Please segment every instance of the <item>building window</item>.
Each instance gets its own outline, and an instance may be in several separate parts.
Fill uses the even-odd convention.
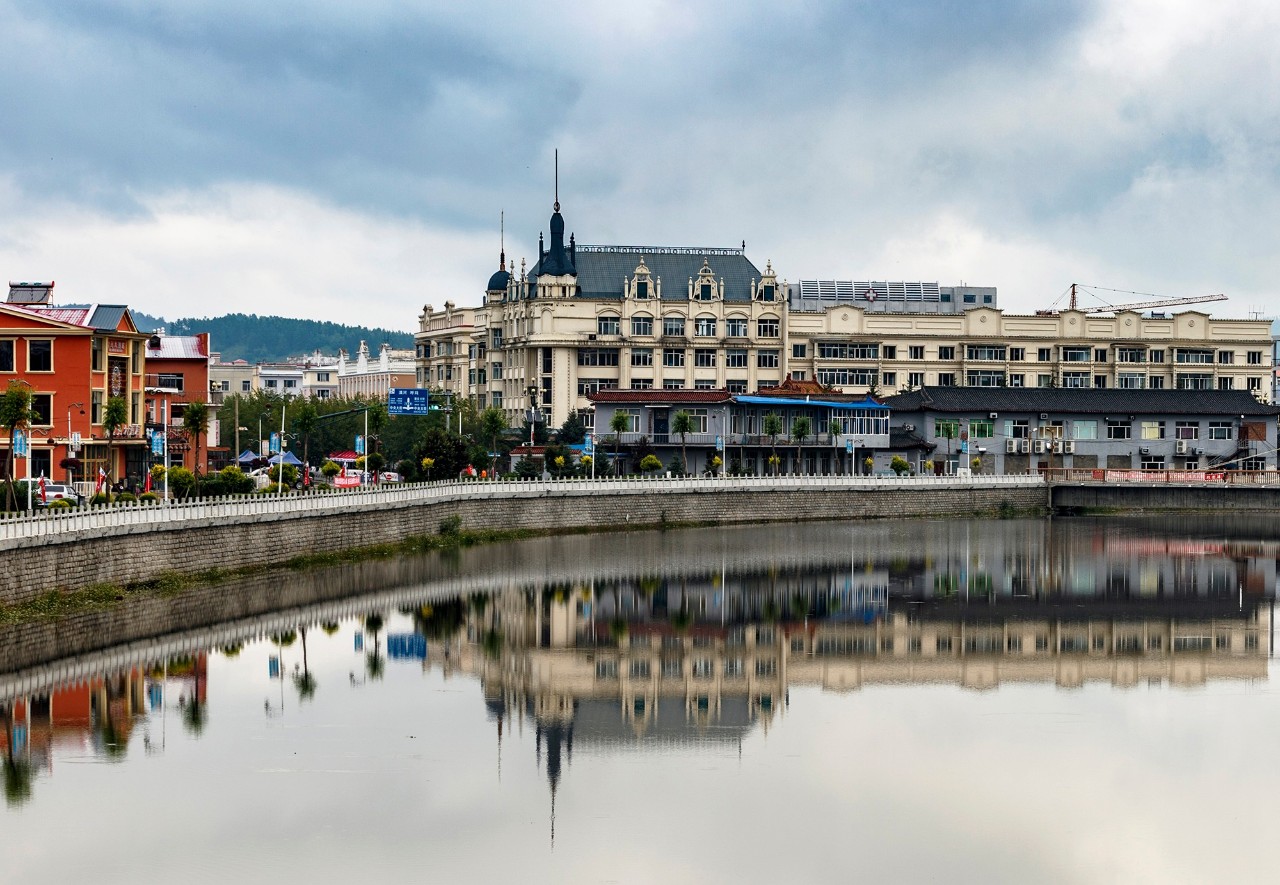
[[[939,346],[938,351],[938,356],[939,360],[955,360],[955,346]]]
[[[780,324],[778,319],[774,318],[762,318],[757,321],[757,331],[758,337],[765,338],[775,338],[779,337],[780,331]]]
[[[824,386],[831,387],[859,386],[870,387],[875,383],[878,374],[874,368],[841,368],[839,369],[819,369],[815,374],[816,380]]]
[[[51,372],[53,368],[52,352],[53,344],[52,339],[28,339],[28,371],[35,372]]]
[[[925,348],[921,345],[913,345],[909,347],[909,358],[912,360],[923,360]]]
[[[708,348],[699,348],[694,351],[695,358],[694,367],[705,368],[714,368],[716,365],[716,360],[717,350]]]
[[[1165,385],[1165,378],[1157,376],[1153,376],[1148,379],[1148,385],[1149,389],[1164,389]]]
[[[241,381],[241,391],[247,393],[252,391],[252,380],[246,380]]]
[[[1205,349],[1190,349],[1180,348],[1175,350],[1175,363],[1182,364],[1213,364],[1214,351]]]
[[[1126,440],[1131,439],[1132,425],[1129,421],[1107,419],[1106,424],[1106,438],[1109,440]]]
[[[266,388],[274,390],[277,389],[278,385],[277,379],[265,379],[265,384]]]
[[[801,381],[806,380],[807,373],[802,370],[793,370],[790,374],[791,380]]]
[[[1062,386],[1066,388],[1081,389],[1090,387],[1090,375],[1086,372],[1063,372],[1062,379]]]
[[[715,389],[715,381],[711,379],[696,379],[694,383],[694,390],[711,390]]]
[[[1011,347],[1009,350],[1009,357],[1010,361],[1025,361],[1026,357],[1026,349],[1021,347]]]
[[[1217,357],[1217,363],[1225,365],[1234,364],[1234,351],[1223,350],[1218,352]]]
[[[726,383],[726,390],[732,394],[746,394],[748,387],[746,380],[728,380]]]
[[[955,386],[955,373],[938,373],[938,386]]]
[[[1099,363],[1103,363],[1107,362],[1107,350],[1104,348],[1094,348],[1094,362]]]
[[[663,366],[668,367],[683,367],[685,364],[685,350],[676,348],[663,348]]]
[[[886,387],[892,387],[896,386],[896,372],[885,372],[882,376],[882,384]]]
[[[968,360],[985,361],[1005,361],[1007,353],[1007,348],[1002,345],[968,345],[966,349]]]
[[[1120,363],[1146,363],[1146,352],[1144,348],[1138,347],[1122,347],[1117,349],[1116,357],[1116,361]]]
[[[923,387],[925,376],[923,372],[910,372],[908,375],[908,388],[916,388]]]
[[[774,349],[760,349],[757,354],[757,366],[760,368],[777,368],[779,365],[779,351]]]
[[[1146,375],[1139,373],[1119,373],[1116,384],[1117,389],[1144,389],[1146,386]]]
[[[582,366],[611,366],[615,367],[619,365],[619,350],[615,348],[577,348],[577,365]]]
[[[1096,389],[1105,389],[1107,386],[1107,375],[1093,375],[1093,387]]]
[[[824,359],[873,360],[879,358],[879,345],[868,343],[819,342],[817,348],[817,357]]]
[[[1208,424],[1207,438],[1213,440],[1231,440],[1234,424],[1230,422],[1218,422],[1210,421]]]
[[[284,379],[284,389],[297,389],[297,383],[296,379]]]
[[[967,386],[976,387],[1000,387],[1005,386],[1005,376],[1003,372],[995,371],[969,371],[966,375],[966,382]]]
[[[1229,377],[1221,377],[1217,379],[1218,383],[1218,390],[1234,390],[1234,384],[1233,386],[1234,378],[1227,376]]]
[[[697,300],[702,301],[708,301],[712,300],[712,292],[713,286],[709,283],[703,283],[698,286],[697,293]]]
[[[1165,360],[1165,351],[1161,349],[1160,350],[1155,349],[1148,351],[1148,358],[1151,363],[1163,363]]]
[[[726,368],[747,368],[748,352],[746,349],[731,348],[726,350]]]
[[[1250,365],[1261,365],[1263,362],[1263,351],[1247,351],[1247,363]]]
[[[1212,389],[1212,376],[1208,374],[1191,374],[1181,373],[1176,376],[1176,388],[1183,390],[1208,390]]]
[[[1140,455],[1140,469],[1147,470],[1165,470],[1165,456],[1148,453]]]
[[[695,335],[701,337],[715,337],[717,322],[715,317],[705,316],[698,316],[695,321]]]
[[[601,390],[614,389],[618,388],[618,383],[616,379],[598,379],[580,378],[577,383],[578,396],[583,397],[589,396],[594,394]]]
[[[1247,380],[1247,390],[1253,392],[1261,390],[1262,383],[1262,379],[1257,377],[1249,377]]]
[[[1098,425],[1096,420],[1081,420],[1072,422],[1072,437],[1079,440],[1097,440]]]
[[[1007,378],[1007,383],[1010,388],[1020,388],[1025,386],[1025,375],[1021,374],[1010,374]]]
[[[792,357],[796,359],[802,359],[806,357],[807,351],[807,344],[793,344],[792,349]]]
[[[31,396],[32,426],[45,427],[52,425],[52,394],[36,393]]]
[[[635,297],[638,299],[648,299],[649,295],[648,284],[648,280],[637,280],[635,286]]]
[[[747,337],[747,329],[748,323],[747,319],[739,317],[730,317],[725,320],[727,337],[739,337],[743,338]]]
[[[968,431],[971,439],[988,439],[994,437],[995,424],[994,420],[988,419],[971,419],[968,424]]]
[[[1165,438],[1165,423],[1161,421],[1142,421],[1140,425],[1140,438],[1143,440],[1161,440]]]
[[[15,371],[15,362],[14,358],[15,350],[14,346],[15,342],[11,339],[0,339],[0,372],[6,372],[11,373]]]
[[[632,378],[630,385],[630,389],[635,390],[649,390],[653,388],[653,383],[652,379]]]
[[[1174,438],[1180,440],[1199,440],[1199,423],[1191,421],[1175,421],[1175,427]]]
[[[94,336],[91,343],[91,370],[97,372],[104,371],[103,354],[103,339]]]
[[[630,357],[632,366],[653,366],[653,350],[650,348],[632,348]]]
[[[1040,362],[1052,362],[1051,348],[1038,348],[1037,353],[1037,360]]]
[[[671,337],[683,337],[685,333],[685,318],[681,316],[667,316],[663,318],[663,335]]]
[[[597,317],[597,334],[602,335],[613,335],[615,336],[620,334],[620,318],[615,315],[602,315]]]
[[[636,315],[631,318],[631,334],[637,336],[653,336],[653,317],[646,315]]]
[[[1061,349],[1061,358],[1063,362],[1089,362],[1091,355],[1091,348],[1083,346],[1063,346]]]

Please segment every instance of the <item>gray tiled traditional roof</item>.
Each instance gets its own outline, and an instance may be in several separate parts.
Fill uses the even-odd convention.
[[[127,310],[127,307],[122,305],[97,305],[94,309],[88,323],[91,328],[102,331],[116,331]]]
[[[895,412],[931,411],[938,412],[1027,412],[1127,414],[1262,415],[1280,414],[1280,408],[1258,402],[1248,391],[1194,390],[1157,390],[967,387],[928,387],[918,390],[886,397],[884,401]]]
[[[752,280],[759,281],[763,274],[739,249],[727,248],[617,246],[577,245],[574,257],[581,297],[599,299],[621,299],[625,281],[632,277],[642,257],[650,272],[654,288],[659,278],[662,283],[662,300],[688,300],[688,286],[690,278],[696,281],[705,258],[717,281],[724,280],[726,301],[746,302],[751,300],[750,285]],[[535,265],[532,274],[540,274],[540,265]]]

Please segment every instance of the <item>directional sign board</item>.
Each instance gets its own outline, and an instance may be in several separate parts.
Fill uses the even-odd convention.
[[[388,413],[392,415],[426,415],[429,411],[429,390],[417,388],[390,388],[388,402]]]

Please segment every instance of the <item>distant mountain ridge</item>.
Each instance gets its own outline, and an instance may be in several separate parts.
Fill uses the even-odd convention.
[[[151,332],[161,328],[171,335],[192,335],[202,332],[210,332],[212,349],[225,361],[241,359],[251,363],[284,361],[291,357],[306,356],[318,351],[333,356],[344,347],[354,357],[361,340],[366,341],[374,357],[384,341],[394,349],[413,349],[413,334],[393,330],[280,317],[234,314],[209,318],[179,318],[171,321],[135,311],[130,311],[140,331]]]

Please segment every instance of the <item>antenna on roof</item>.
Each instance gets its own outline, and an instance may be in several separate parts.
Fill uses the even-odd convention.
[[[500,270],[505,269],[505,253],[504,230],[505,213],[503,209],[500,212]]]
[[[559,212],[560,206],[558,199],[558,147],[555,151],[554,180],[554,200],[553,211]]]

